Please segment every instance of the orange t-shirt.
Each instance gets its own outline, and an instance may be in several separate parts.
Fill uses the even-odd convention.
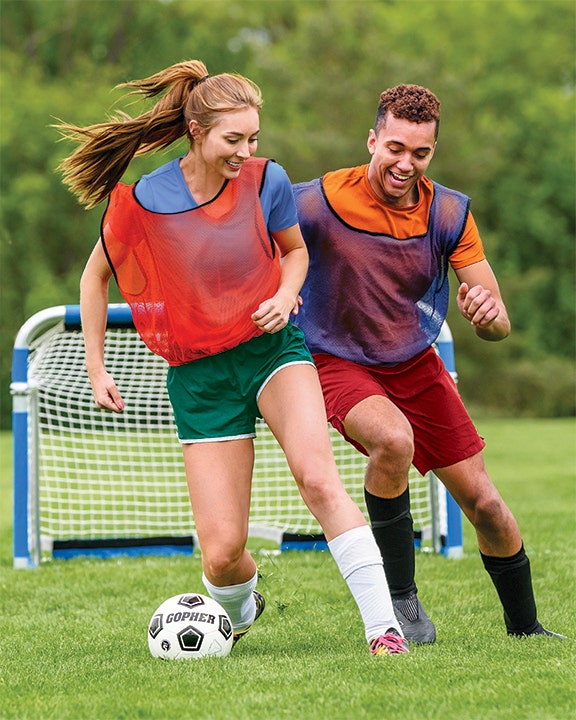
[[[323,178],[323,187],[330,204],[343,221],[355,229],[368,232],[388,235],[398,239],[404,239],[426,235],[430,208],[433,196],[433,183],[426,177],[422,177],[418,183],[419,199],[415,205],[398,208],[383,203],[376,197],[368,180],[368,164],[354,168],[327,173]],[[475,222],[470,212],[463,234],[456,248],[448,260],[454,269],[468,266],[486,259],[481,239]]]

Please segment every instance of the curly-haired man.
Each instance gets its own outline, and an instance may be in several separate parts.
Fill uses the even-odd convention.
[[[414,538],[407,477],[411,463],[423,474],[434,470],[475,528],[482,561],[494,584],[503,607],[506,629],[509,635],[557,635],[543,628],[537,617],[529,563],[516,520],[488,475],[482,453],[485,443],[476,430],[460,398],[455,383],[432,347],[446,317],[449,296],[448,271],[451,266],[458,280],[457,306],[479,338],[495,342],[509,336],[510,323],[497,281],[486,256],[466,196],[430,180],[425,175],[436,148],[441,106],[436,96],[424,87],[403,84],[381,93],[375,124],[368,137],[369,164],[335,171],[295,187],[299,221],[310,255],[310,270],[302,291],[303,306],[294,321],[303,329],[320,375],[328,417],[343,436],[369,458],[365,478],[365,499],[373,530],[383,558],[397,617],[409,641],[433,643],[437,632],[418,598],[415,577]]]

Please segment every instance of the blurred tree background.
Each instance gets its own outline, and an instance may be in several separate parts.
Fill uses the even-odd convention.
[[[452,305],[449,322],[453,332],[461,392],[473,411],[502,415],[553,416],[575,415],[575,24],[576,4],[571,0],[201,0],[0,0],[0,199],[0,425],[9,428],[11,351],[16,333],[26,318],[46,307],[78,302],[78,283],[82,268],[97,238],[102,209],[84,212],[63,186],[54,168],[71,150],[50,126],[56,117],[82,126],[102,121],[123,95],[113,86],[129,79],[144,77],[183,59],[202,58],[211,72],[236,71],[251,77],[262,87],[265,99],[259,154],[278,159],[295,182],[318,176],[331,169],[368,162],[366,142],[381,91],[403,81],[428,86],[441,98],[443,114],[438,149],[428,172],[431,178],[469,194],[491,264],[497,273],[513,324],[512,337],[498,344],[479,341]],[[127,182],[186,149],[174,146],[167,154],[139,159],[128,172]],[[120,104],[134,115],[143,108]]]

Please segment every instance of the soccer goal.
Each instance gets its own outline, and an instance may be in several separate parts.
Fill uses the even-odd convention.
[[[104,359],[127,403],[122,415],[96,409],[86,369],[78,305],[52,307],[35,314],[22,326],[15,341],[11,389],[13,397],[14,540],[14,568],[35,567],[44,560],[80,555],[151,554],[192,553],[195,545],[194,521],[189,504],[180,446],[165,385],[167,363],[147,349],[134,329],[129,306],[122,304],[109,305]],[[263,421],[258,424],[250,522],[250,536],[264,539],[280,550],[327,547],[318,524],[303,503],[279,445]],[[462,554],[462,519],[460,510],[434,475],[422,477],[413,468],[409,485],[418,547],[453,557]],[[330,428],[335,454],[343,482],[352,497],[365,513],[363,482],[366,459]],[[453,347],[449,328],[445,324],[436,347],[455,378]]]

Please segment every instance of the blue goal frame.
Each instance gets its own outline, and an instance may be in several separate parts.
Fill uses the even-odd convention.
[[[31,437],[36,429],[31,427],[30,414],[33,391],[28,382],[28,362],[32,343],[46,332],[59,326],[63,329],[77,329],[81,326],[79,305],[66,305],[48,308],[35,314],[24,323],[17,335],[13,351],[11,391],[13,398],[12,424],[13,436],[13,568],[33,568],[39,566],[41,554],[40,541],[37,529],[39,517],[37,483],[30,483],[34,460],[31,450]],[[102,557],[123,554],[137,555],[146,554],[191,554],[194,550],[194,537],[183,538],[122,539],[111,544],[105,541],[86,541],[79,546],[72,543],[54,541],[53,557],[65,558],[80,554]],[[462,512],[447,490],[443,490],[446,496],[446,533],[435,550],[449,558],[462,557],[463,550]],[[445,322],[435,346],[452,378],[457,381],[452,334]],[[327,545],[323,536],[296,536],[285,533],[280,542],[280,550],[325,549]],[[109,304],[108,309],[108,327],[134,327],[130,307],[126,304]],[[434,539],[440,535],[434,528]]]

